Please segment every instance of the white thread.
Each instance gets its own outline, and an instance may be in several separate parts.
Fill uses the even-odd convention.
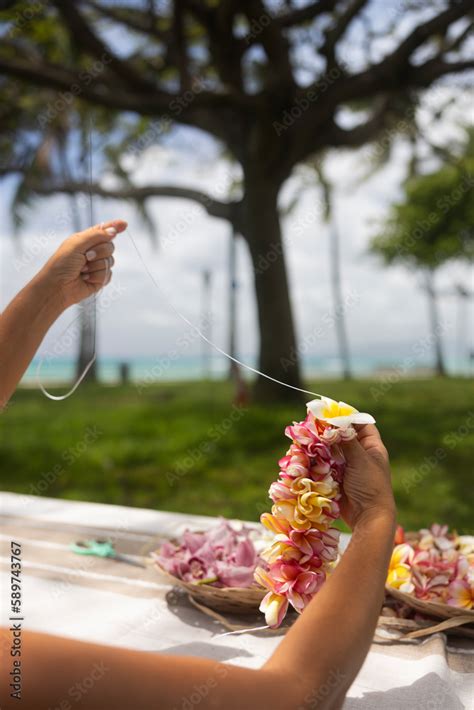
[[[294,386],[279,380],[239,360],[222,349],[208,338],[204,333],[176,308],[159,285],[150,271],[136,244],[129,230],[126,231],[146,272],[154,285],[158,290],[168,306],[177,316],[193,329],[195,333],[218,352],[226,357],[233,362],[250,371],[269,380],[288,388],[317,397],[322,397],[322,395]]]
[[[40,373],[44,361],[44,357],[41,358],[36,371],[36,380],[39,388],[45,397],[53,401],[63,401],[70,397],[84,380],[86,376],[96,361],[97,357],[96,346],[96,325],[97,303],[97,290],[92,296],[88,297],[84,303],[80,307],[84,309],[86,304],[93,303],[93,311],[94,315],[93,326],[93,353],[92,357],[77,380],[69,391],[63,395],[54,395],[47,391],[40,379]],[[92,225],[94,221],[93,214],[93,200],[91,188],[93,172],[92,167],[92,128],[90,122],[89,129],[89,149],[88,153],[89,183],[89,201],[90,223]],[[109,264],[106,258],[105,276],[101,288],[106,284],[109,273]],[[78,315],[67,327],[60,337],[68,331],[71,326],[79,317]],[[98,228],[103,230],[103,223],[101,223]]]
[[[267,625],[263,626],[257,627],[251,627],[234,631],[232,631],[220,634],[215,637],[217,638],[221,638],[227,636],[234,635],[238,635],[244,633],[255,631],[265,630],[271,628]]]
[[[220,354],[245,369],[272,382],[296,391],[316,397],[322,397],[323,395],[297,387],[273,377],[241,361],[225,351],[212,341],[195,325],[183,314],[177,309],[160,286],[149,269],[130,231],[126,231],[139,258],[148,276],[165,301],[169,308],[203,340]],[[46,391],[39,379],[39,373],[43,363],[43,358],[39,363],[37,371],[37,382],[43,394],[50,399],[56,401],[65,400],[75,392],[96,360],[96,325],[94,321],[94,341],[93,356],[76,382],[67,394],[59,396],[55,396]],[[92,224],[93,200],[91,187],[92,185],[92,123],[90,123],[89,130],[89,192],[91,219]],[[109,272],[108,261],[106,267],[106,272],[103,285],[105,285]],[[97,292],[94,296],[94,312],[96,313]]]

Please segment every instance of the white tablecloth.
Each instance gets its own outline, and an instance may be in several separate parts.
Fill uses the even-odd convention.
[[[155,652],[196,655],[254,668],[261,665],[281,640],[281,636],[267,636],[265,632],[221,637],[225,629],[190,606],[185,599],[172,593],[166,581],[152,567],[144,570],[109,560],[74,555],[68,548],[69,543],[84,537],[103,536],[112,537],[119,551],[138,556],[157,546],[163,537],[176,537],[186,528],[203,529],[216,523],[213,518],[133,508],[0,493],[1,526],[0,585],[5,590],[9,584],[10,541],[22,542],[23,552],[23,602],[26,628],[79,639]],[[455,648],[439,633],[425,641],[408,644],[374,644],[346,699],[345,710],[418,710],[457,710],[474,708],[474,643],[467,642]],[[9,612],[7,595],[2,594],[1,623],[7,624]]]

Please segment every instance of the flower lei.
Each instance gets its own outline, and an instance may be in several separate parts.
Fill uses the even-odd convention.
[[[280,625],[290,604],[300,614],[323,584],[338,558],[339,531],[332,526],[339,515],[339,503],[345,466],[345,459],[339,444],[354,438],[356,434],[353,424],[375,423],[371,415],[359,412],[349,405],[323,397],[307,404],[308,411],[305,420],[286,427],[285,434],[293,441],[287,453],[279,462],[280,470],[279,479],[270,485],[269,495],[273,502],[272,512],[261,515],[261,523],[275,534],[273,543],[260,554],[269,567],[257,567],[254,576],[257,582],[268,590],[260,606],[269,627],[275,628]]]
[[[387,585],[412,595],[421,600],[439,602],[467,609],[474,609],[474,538],[458,536],[454,533],[449,533],[447,525],[433,524],[430,529],[421,529],[414,540],[406,540],[402,527],[397,530],[396,545],[393,551],[387,579]]]

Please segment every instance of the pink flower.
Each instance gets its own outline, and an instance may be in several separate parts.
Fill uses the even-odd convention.
[[[277,562],[270,566],[269,571],[269,575],[274,580],[276,592],[286,596],[293,607],[300,613],[324,582],[326,576],[324,572],[320,570],[309,569],[295,561],[292,560],[288,562]]]
[[[279,465],[281,470],[291,477],[297,477],[307,475],[311,464],[309,457],[299,446],[292,444],[289,449],[286,456],[279,460]]]
[[[254,572],[258,561],[258,557],[254,546],[249,536],[251,531],[244,529],[236,532],[227,521],[222,520],[218,525],[206,532],[197,533],[185,531],[178,545],[166,541],[154,555],[159,565],[171,574],[187,582],[201,584],[205,583],[217,586],[242,587],[248,587],[252,585]]]

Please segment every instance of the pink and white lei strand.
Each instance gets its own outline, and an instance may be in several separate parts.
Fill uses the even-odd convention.
[[[279,479],[270,485],[269,495],[273,502],[272,512],[261,515],[261,523],[275,534],[273,543],[260,554],[269,567],[256,567],[254,579],[268,591],[260,606],[269,627],[276,628],[281,624],[290,605],[300,614],[321,587],[338,558],[339,531],[332,526],[340,514],[339,501],[346,462],[339,443],[355,438],[356,434],[353,424],[367,424],[375,421],[371,415],[359,412],[349,405],[323,397],[307,404],[308,413],[305,420],[286,427],[285,434],[293,441],[286,455],[279,461],[280,469]]]

